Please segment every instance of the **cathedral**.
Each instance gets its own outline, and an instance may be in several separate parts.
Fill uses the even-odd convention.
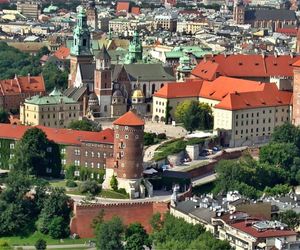
[[[83,115],[91,119],[99,117],[107,117],[111,118],[121,116],[131,108],[137,107],[139,115],[145,117],[151,110],[152,95],[166,83],[175,80],[174,74],[170,68],[165,68],[162,64],[154,63],[148,63],[143,60],[143,50],[138,31],[134,32],[134,35],[122,64],[112,64],[111,56],[104,45],[96,53],[92,49],[92,42],[86,10],[81,6],[77,8],[77,22],[73,32],[73,38],[70,50],[70,72],[68,82],[68,90],[64,93],[69,96],[82,101],[82,109]]]

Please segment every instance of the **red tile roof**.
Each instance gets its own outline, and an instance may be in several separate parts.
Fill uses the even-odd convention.
[[[292,66],[295,67],[300,67],[300,60],[298,60],[294,63],[293,64]]]
[[[230,224],[231,226],[252,236],[256,238],[272,238],[277,237],[292,236],[297,235],[297,233],[291,230],[286,230],[272,229],[268,229],[264,231],[259,231],[252,227],[253,226],[247,226],[246,222],[249,223],[248,225],[252,222],[256,222],[258,220],[252,220],[247,219],[247,221],[242,221]]]
[[[58,50],[54,52],[54,56],[61,60],[64,60],[68,58],[70,54],[70,49],[66,47],[62,46],[58,49]]]
[[[14,95],[22,93],[31,92],[45,92],[45,85],[44,81],[43,76],[25,76],[21,77],[15,77],[14,79],[0,80],[0,95],[4,96],[5,95]]]
[[[142,126],[144,125],[144,121],[136,114],[132,111],[129,111],[117,119],[113,122],[114,125],[131,126]]]
[[[132,7],[131,9],[131,13],[135,15],[140,15],[140,8],[138,7]]]
[[[288,35],[294,37],[296,37],[298,32],[298,29],[296,28],[278,28],[276,31],[276,32]]]
[[[288,55],[279,56],[269,55],[271,56],[253,55],[217,55],[206,59],[218,64],[218,68],[214,64],[206,63],[200,63],[192,70],[192,75],[196,76],[200,78],[203,76],[203,72],[205,71],[209,72],[209,75],[219,73],[220,75],[232,77],[260,77],[281,76],[292,77],[293,73],[292,64],[300,59],[300,56],[292,57]]]
[[[184,83],[178,83],[176,82],[172,83],[168,83],[160,89],[153,95],[157,97],[168,98],[178,98],[189,97],[193,97],[197,96],[197,93],[199,93],[203,81],[195,80],[197,81],[193,81]]]
[[[130,7],[130,2],[118,2],[117,4],[116,13],[121,12],[127,12],[128,14]]]
[[[189,81],[185,83],[168,83],[154,94],[155,97],[168,98],[200,97],[213,100],[220,101],[214,108],[233,110],[257,108],[275,106],[283,106],[290,105],[292,101],[292,93],[287,91],[279,91],[275,83],[265,83],[222,76],[211,82],[195,80]]]
[[[46,132],[47,138],[59,144],[68,145],[79,145],[83,142],[106,143],[113,144],[114,131],[109,128],[99,132],[93,132],[81,131],[66,129],[51,128],[42,126],[35,126]],[[26,126],[6,124],[0,123],[0,138],[11,139],[16,140],[20,140],[25,132],[32,127],[30,126]]]

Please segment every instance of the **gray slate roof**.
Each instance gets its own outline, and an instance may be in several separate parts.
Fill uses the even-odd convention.
[[[260,9],[256,10],[246,10],[245,13],[245,20],[248,21],[255,20],[259,21],[260,20],[278,20],[282,21],[287,20],[291,21],[292,20],[297,20],[297,18],[295,12],[291,10],[278,9],[270,10],[263,9]]]
[[[136,80],[143,81],[175,81],[176,79],[174,75],[172,74],[173,72],[169,69],[171,68],[165,68],[160,64],[127,64],[125,65],[115,65],[113,75],[113,80],[117,80],[116,79],[123,66],[128,74],[131,81],[138,81]]]
[[[87,92],[87,86],[83,86],[79,88],[75,87],[71,87],[65,90],[63,94],[70,98],[71,98],[76,101],[78,101],[85,92],[86,90]]]

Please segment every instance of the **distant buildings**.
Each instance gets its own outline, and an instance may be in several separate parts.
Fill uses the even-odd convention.
[[[69,124],[73,121],[79,120],[80,114],[80,104],[72,99],[64,96],[59,90],[55,89],[47,96],[43,96],[37,95],[25,100],[20,109],[20,119],[22,124],[35,126],[38,125],[57,128],[67,128]]]
[[[20,107],[20,103],[24,102],[25,99],[37,95],[45,95],[45,85],[44,80],[42,76],[32,76],[28,75],[28,76],[21,77],[15,76],[15,78],[11,79],[4,80],[0,80],[0,107],[7,111],[18,112]]]
[[[17,10],[22,14],[28,18],[30,19],[34,19],[36,20],[41,13],[41,10],[39,2],[36,0],[25,0],[27,1],[22,0],[18,0],[17,3]]]

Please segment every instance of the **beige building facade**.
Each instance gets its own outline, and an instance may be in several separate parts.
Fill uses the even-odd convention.
[[[74,101],[74,100],[63,95],[60,91],[55,90],[50,93],[50,96],[35,96],[29,99],[26,99],[24,103],[20,106],[20,119],[22,124],[27,125],[40,125],[49,127],[60,128],[67,128],[70,123],[80,119],[80,104]]]

